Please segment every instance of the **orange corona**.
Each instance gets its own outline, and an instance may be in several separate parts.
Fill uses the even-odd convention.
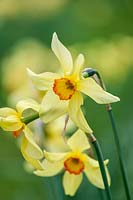
[[[75,157],[71,157],[69,158],[64,162],[64,166],[65,170],[66,170],[71,174],[75,174],[76,175],[80,174],[83,170],[84,168],[84,164],[82,160],[80,160],[80,158]]]
[[[20,135],[22,132],[24,128],[24,124],[23,127],[16,131],[13,131],[13,135],[16,139],[19,135],[20,137]]]
[[[53,92],[54,90],[55,94],[59,96],[60,100],[67,100],[71,99],[72,95],[74,94],[76,90],[76,86],[75,82],[67,78],[62,78],[58,79],[55,79],[53,87]]]

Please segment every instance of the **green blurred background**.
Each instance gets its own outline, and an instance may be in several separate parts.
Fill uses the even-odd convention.
[[[81,52],[85,55],[86,61],[86,66],[90,66],[98,69],[105,81],[108,91],[120,97],[122,101],[113,105],[113,108],[116,120],[122,147],[122,151],[128,174],[131,191],[133,196],[133,158],[132,154],[133,140],[133,135],[132,131],[133,127],[133,110],[132,106],[133,98],[133,83],[132,79],[133,71],[133,0],[82,0],[51,0],[47,1],[37,0],[28,1],[8,0],[1,0],[0,3],[0,106],[14,106],[17,101],[23,97],[31,96],[34,92],[34,97],[36,97],[36,91],[32,90],[26,74],[26,66],[37,72],[53,70],[59,65],[50,48],[52,34],[56,31],[60,39],[71,51],[74,58]],[[43,178],[37,177],[25,171],[24,166],[23,159],[14,139],[11,134],[0,130],[0,199],[7,200],[29,200],[30,197],[33,200],[71,200],[85,200],[92,199],[99,200],[103,194],[88,182],[85,178],[75,196],[73,197],[62,195],[61,176],[49,178]],[[110,159],[109,168],[112,179],[111,189],[113,196],[113,200],[126,200],[118,161],[116,149],[109,119],[104,106],[98,105],[88,98],[85,101],[85,105],[84,109],[88,120],[91,126],[95,132],[104,152],[104,157]]]

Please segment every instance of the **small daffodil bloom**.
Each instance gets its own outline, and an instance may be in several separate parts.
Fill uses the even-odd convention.
[[[44,151],[44,154],[46,159],[42,162],[43,170],[36,170],[34,173],[39,176],[53,176],[57,174],[64,169],[65,172],[63,178],[63,185],[65,193],[65,194],[73,196],[76,192],[81,183],[81,182],[83,178],[83,172],[84,172],[90,182],[94,185],[99,188],[104,189],[104,185],[101,174],[98,162],[87,155],[84,151],[90,148],[86,135],[79,129],[73,136],[68,139],[67,143],[71,151],[63,153],[51,153]],[[108,160],[104,161],[107,177],[109,185],[110,185],[110,177],[106,166],[108,162]]]
[[[83,103],[82,93],[86,94],[99,104],[103,104],[115,102],[119,101],[119,98],[109,93],[104,91],[92,78],[82,78],[81,71],[83,67],[84,61],[84,56],[81,54],[78,55],[74,63],[73,62],[71,54],[69,51],[59,40],[55,32],[53,35],[51,46],[54,53],[58,59],[61,65],[62,69],[62,73],[57,73],[47,72],[39,74],[35,74],[35,73],[28,69],[28,73],[33,82],[38,89],[47,91],[47,92],[43,99],[40,112],[40,116],[45,123],[49,122],[66,113],[68,113],[73,122],[81,129],[85,132],[92,133],[92,131],[85,119],[80,107]]]
[[[16,110],[7,107],[3,108],[0,108],[0,126],[3,130],[8,131],[12,131],[15,137],[19,136],[23,130],[23,134],[24,133],[22,137],[21,150],[23,157],[24,155],[25,160],[29,162],[33,167],[38,169],[42,169],[39,159],[41,159],[45,156],[39,146],[35,143],[33,135],[29,128],[27,127],[25,123],[23,123],[22,118],[23,112],[27,110],[27,109],[31,109],[37,112],[39,112],[39,104],[35,101],[32,99],[26,99],[19,101],[16,106]]]
[[[15,137],[17,137],[22,132],[26,125],[25,124],[22,119],[23,117],[22,115],[25,110],[30,109],[35,110],[33,111],[39,112],[39,104],[35,101],[31,99],[26,99],[19,101],[16,106],[16,110],[8,107],[0,108],[0,126],[3,130],[8,131],[12,131]]]

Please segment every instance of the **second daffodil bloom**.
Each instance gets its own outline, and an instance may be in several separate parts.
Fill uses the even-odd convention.
[[[34,173],[39,176],[49,177],[57,174],[62,170],[64,169],[65,171],[63,178],[63,185],[65,192],[65,194],[73,196],[76,192],[81,183],[83,176],[83,172],[84,172],[90,182],[94,185],[99,188],[104,189],[104,185],[101,174],[98,162],[87,155],[84,151],[90,148],[86,135],[79,129],[75,134],[68,139],[67,143],[71,151],[64,153],[51,153],[44,151],[44,154],[46,159],[42,162],[43,170],[36,170]],[[110,186],[110,177],[106,166],[108,162],[108,160],[104,161],[104,162],[107,175],[108,183]]]
[[[0,108],[0,126],[3,130],[8,131],[12,131],[14,136],[16,137],[19,136],[24,129],[26,125],[25,124],[23,121],[23,115],[22,117],[23,112],[27,110],[27,109],[31,109],[37,112],[39,112],[39,104],[35,101],[32,99],[27,98],[27,99],[22,100],[18,102],[16,106],[16,110],[8,107]]]
[[[92,132],[91,128],[90,128],[85,119],[80,107],[83,103],[83,98],[81,94],[84,93],[90,97],[99,104],[103,104],[115,102],[119,101],[119,98],[109,93],[104,91],[91,77],[86,78],[82,77],[81,72],[84,62],[84,56],[81,54],[78,55],[73,65],[73,62],[71,54],[67,48],[60,42],[55,32],[53,35],[52,42],[51,46],[54,53],[57,57],[60,62],[63,71],[60,73],[44,72],[46,73],[36,74],[28,69],[28,73],[36,87],[40,90],[45,90],[47,92],[43,99],[41,107],[40,115],[45,123],[49,122],[66,113],[68,113],[73,122],[81,129],[85,132],[90,133]]]
[[[29,162],[35,168],[42,169],[39,159],[41,159],[44,157],[43,153],[37,144],[35,143],[33,135],[29,128],[26,125],[23,121],[22,119],[23,117],[23,112],[27,110],[27,109],[31,109],[37,112],[39,112],[39,104],[35,101],[32,99],[26,99],[19,101],[16,106],[16,110],[7,107],[3,108],[0,108],[0,126],[3,130],[8,131],[12,131],[14,136],[16,137],[20,135],[22,132],[23,131],[24,133],[22,137],[21,150],[23,157],[24,155],[25,160]]]

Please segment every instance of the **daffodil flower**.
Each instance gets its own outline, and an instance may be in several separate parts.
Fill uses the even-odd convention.
[[[47,92],[43,99],[40,112],[40,116],[45,123],[49,122],[53,120],[66,113],[68,113],[73,122],[81,129],[85,132],[92,133],[92,131],[85,119],[80,107],[83,103],[82,93],[86,94],[99,104],[103,104],[115,102],[119,101],[119,98],[109,93],[104,91],[92,78],[86,78],[86,79],[82,77],[81,72],[84,62],[84,56],[80,53],[73,64],[72,56],[68,50],[59,40],[55,32],[53,35],[51,47],[60,62],[63,72],[61,73],[57,73],[47,72],[39,74],[35,74],[35,73],[28,69],[28,73],[36,87],[40,90],[45,90]]]
[[[22,119],[23,117],[22,115],[25,110],[30,109],[35,110],[33,111],[39,112],[39,104],[35,101],[32,99],[25,99],[20,101],[19,101],[16,106],[16,110],[8,107],[0,108],[0,126],[3,130],[8,131],[12,131],[15,137],[19,136],[25,127],[26,126]]]
[[[44,156],[42,151],[36,143],[35,143],[33,135],[31,131],[22,120],[23,115],[22,117],[23,112],[27,110],[27,109],[31,109],[37,112],[39,112],[39,104],[35,101],[32,99],[26,99],[19,101],[16,106],[16,110],[7,107],[3,108],[0,108],[0,126],[3,130],[8,131],[12,131],[15,137],[19,136],[23,130],[24,133],[22,137],[21,150],[22,154],[26,161],[28,161],[33,167],[38,169],[42,169],[39,159],[42,159]]]
[[[63,153],[51,153],[44,151],[44,154],[46,159],[42,162],[43,170],[36,170],[34,173],[39,176],[49,177],[57,174],[64,169],[65,171],[63,178],[63,185],[65,192],[65,194],[73,196],[76,192],[81,183],[81,182],[83,178],[83,172],[84,172],[90,182],[94,185],[99,188],[104,189],[104,185],[101,174],[98,162],[87,155],[84,151],[90,148],[86,135],[79,129],[73,136],[68,139],[67,143],[71,151]],[[110,177],[106,166],[109,160],[105,160],[104,163],[107,175],[108,183],[110,186]]]

